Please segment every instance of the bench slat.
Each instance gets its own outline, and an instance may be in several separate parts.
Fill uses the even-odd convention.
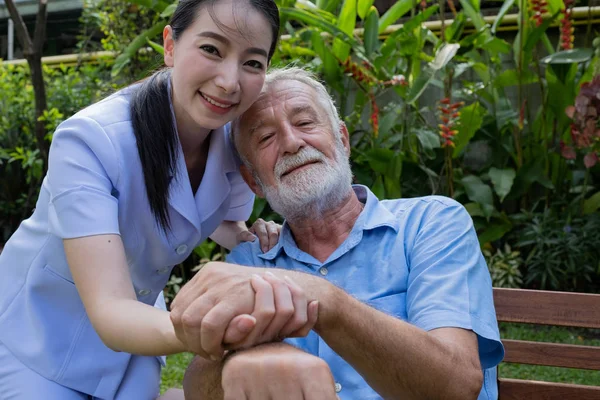
[[[586,369],[591,370],[600,370],[600,347],[535,342],[516,340],[502,340],[506,351],[504,361],[506,362],[560,367]]]
[[[509,379],[503,378],[499,380],[499,400],[600,400],[600,387],[589,386],[546,382]]]
[[[494,288],[494,299],[498,321],[580,327],[600,329],[600,294],[589,294],[516,289]]]

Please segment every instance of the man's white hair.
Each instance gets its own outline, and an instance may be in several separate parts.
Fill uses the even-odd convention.
[[[342,122],[334,102],[324,86],[312,72],[298,67],[285,67],[270,70],[266,75],[264,84],[261,91],[261,95],[270,91],[273,86],[277,83],[287,81],[297,81],[307,85],[314,89],[317,95],[317,99],[329,119],[331,125],[332,131],[336,138],[341,135],[340,130]],[[246,157],[240,151],[238,139],[239,135],[239,124],[243,115],[232,121],[230,133],[230,137],[235,151],[241,160],[248,166],[250,166]]]

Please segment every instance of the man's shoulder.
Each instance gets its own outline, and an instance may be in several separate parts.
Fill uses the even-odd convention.
[[[260,247],[259,241],[260,240],[256,239],[252,242],[243,242],[238,245],[227,255],[226,260],[228,262],[236,264],[245,265],[260,266],[265,264],[265,260],[257,256],[263,253]]]
[[[440,210],[457,208],[464,209],[463,205],[451,198],[438,195],[430,195],[421,197],[394,199],[380,200],[381,205],[398,217],[405,218],[413,214],[420,215],[424,213],[435,212]]]

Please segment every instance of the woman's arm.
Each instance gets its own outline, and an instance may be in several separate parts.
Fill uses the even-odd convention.
[[[148,356],[171,354],[186,351],[185,346],[177,338],[168,312],[156,308],[138,301],[136,297],[128,267],[120,235],[110,234],[63,240],[65,252],[74,281],[91,322],[105,345],[113,350]]]

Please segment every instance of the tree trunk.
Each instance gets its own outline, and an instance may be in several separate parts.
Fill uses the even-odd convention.
[[[36,22],[35,33],[32,41],[24,22],[14,3],[14,0],[4,0],[10,15],[14,23],[17,36],[20,43],[23,49],[23,53],[29,65],[34,92],[35,102],[35,133],[37,145],[43,161],[43,175],[47,171],[49,144],[46,138],[46,131],[44,122],[38,120],[47,108],[47,100],[41,60],[46,33],[47,9],[47,0],[40,0]]]

